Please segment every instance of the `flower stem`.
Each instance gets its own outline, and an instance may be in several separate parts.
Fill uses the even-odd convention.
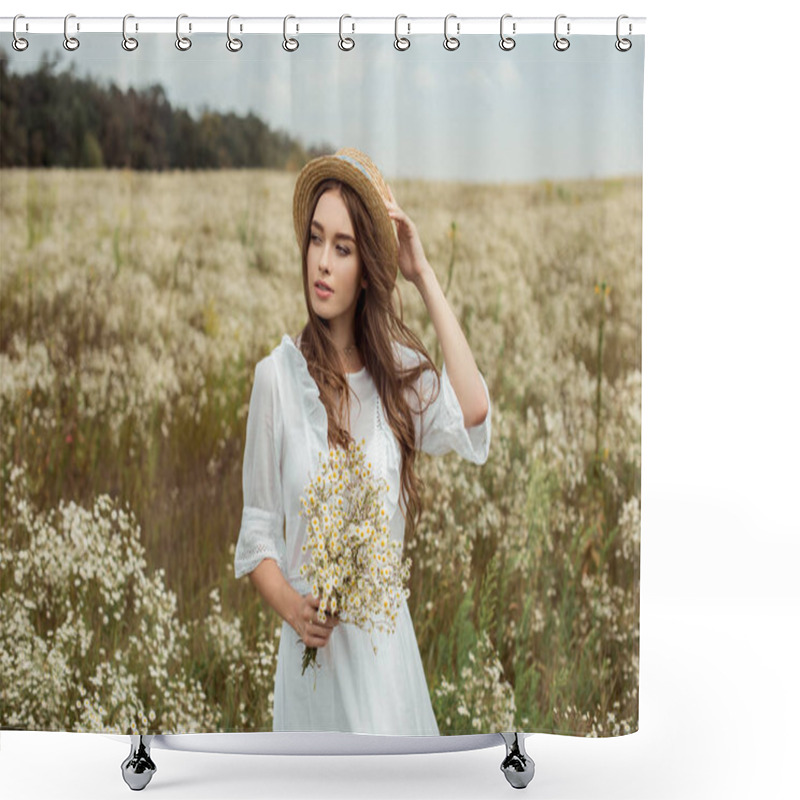
[[[306,646],[304,651],[302,663],[302,669],[301,674],[304,674],[308,666],[312,664],[316,667],[316,660],[317,648]]]

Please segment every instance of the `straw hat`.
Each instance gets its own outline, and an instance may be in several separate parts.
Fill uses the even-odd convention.
[[[296,181],[293,204],[294,224],[298,245],[302,249],[315,189],[320,182],[328,178],[335,178],[349,185],[359,195],[375,224],[381,251],[387,265],[397,270],[398,258],[397,234],[394,223],[389,216],[384,200],[390,200],[388,188],[379,170],[367,155],[353,148],[342,148],[334,154],[317,158],[309,162],[301,171]]]

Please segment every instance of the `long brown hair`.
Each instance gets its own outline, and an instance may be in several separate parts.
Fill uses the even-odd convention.
[[[433,370],[437,377],[437,395],[440,375],[421,341],[403,321],[402,298],[397,290],[399,310],[395,307],[394,296],[398,267],[397,263],[385,263],[372,219],[356,191],[337,179],[326,179],[317,186],[306,223],[302,250],[303,284],[309,319],[301,334],[300,348],[307,362],[310,373],[319,387],[320,398],[328,414],[328,445],[346,448],[353,439],[341,420],[348,419],[350,404],[349,386],[331,336],[328,321],[313,312],[309,293],[307,256],[313,215],[320,197],[327,191],[336,190],[341,194],[352,223],[366,287],[361,289],[356,305],[354,324],[354,337],[383,405],[387,421],[399,444],[401,455],[401,493],[407,508],[406,522],[411,524],[409,536],[413,535],[421,512],[420,491],[423,484],[414,469],[416,457],[414,423],[406,392],[410,388],[417,397],[416,409],[420,409],[422,401],[416,388],[418,378],[426,368]],[[420,354],[419,364],[405,370],[396,356],[394,343],[405,345]]]

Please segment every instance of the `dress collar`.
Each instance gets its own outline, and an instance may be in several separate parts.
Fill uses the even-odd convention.
[[[293,352],[298,367],[302,367],[301,371],[316,387],[316,383],[308,370],[308,365],[304,356],[295,341],[288,334],[284,333],[281,342],[282,344],[286,344],[289,350]],[[366,374],[366,365],[359,370],[351,373],[345,373],[345,377],[356,378],[360,378]],[[317,396],[319,395],[317,390]]]
[[[296,379],[301,403],[313,430],[318,433],[323,443],[323,447],[327,450],[327,439],[328,423],[327,412],[320,398],[319,387],[309,371],[306,359],[293,340],[288,334],[284,333],[281,340],[280,350],[284,352],[292,373]]]

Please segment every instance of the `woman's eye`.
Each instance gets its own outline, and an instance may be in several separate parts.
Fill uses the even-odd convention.
[[[350,254],[350,250],[343,246],[340,246],[338,249],[343,256],[346,256]]]

